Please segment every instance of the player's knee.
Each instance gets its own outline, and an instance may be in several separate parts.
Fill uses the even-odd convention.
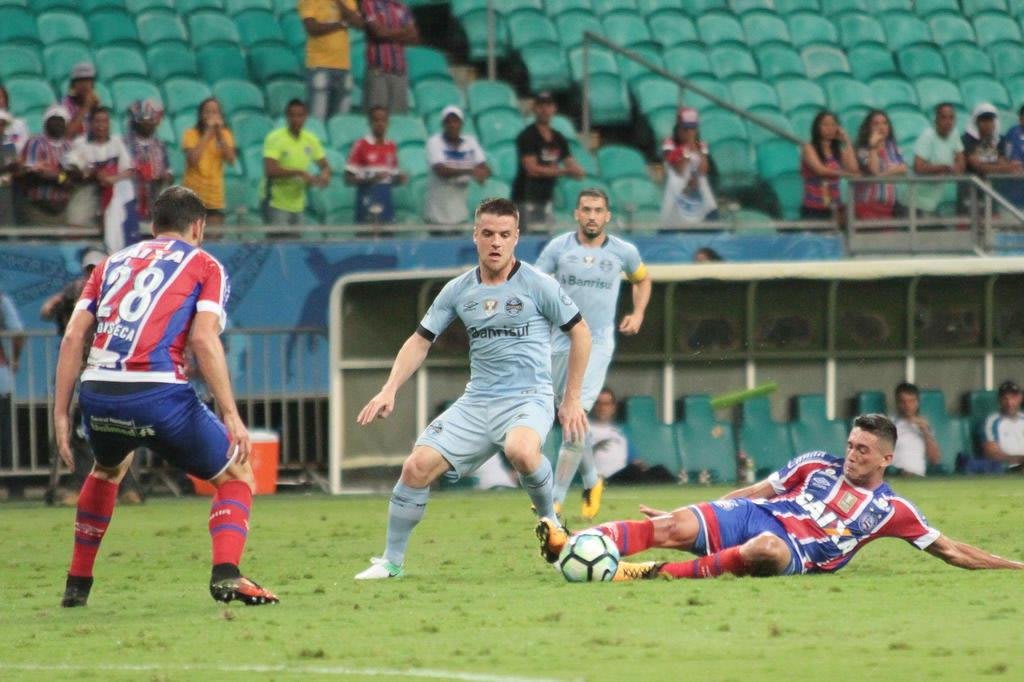
[[[244,464],[232,463],[222,474],[212,481],[216,487],[224,483],[237,480],[243,482],[255,493],[255,482],[253,470],[251,465],[247,460]]]
[[[401,481],[406,485],[417,488],[428,486],[432,482],[430,468],[425,461],[414,452],[403,463],[401,475]]]
[[[750,564],[752,575],[764,576],[778,575],[789,562],[790,554],[789,548],[782,539],[769,533],[763,533],[744,544],[741,551],[745,560]]]
[[[121,482],[126,475],[131,462],[130,455],[126,459],[119,464],[112,467],[103,465],[98,462],[94,463],[91,474],[98,479],[118,484]]]

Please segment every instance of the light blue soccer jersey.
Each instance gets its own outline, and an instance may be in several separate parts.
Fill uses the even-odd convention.
[[[591,331],[593,344],[614,347],[616,326],[615,318],[622,272],[633,282],[639,281],[645,277],[646,269],[635,245],[615,236],[607,235],[601,246],[590,247],[581,244],[575,231],[554,237],[545,247],[537,260],[536,267],[543,272],[553,275],[578,306]],[[568,340],[555,337],[553,341],[553,352],[565,352],[568,348]]]
[[[561,336],[581,319],[579,308],[553,278],[518,260],[506,281],[495,286],[481,283],[478,268],[449,281],[435,299],[420,324],[418,333],[432,341],[458,317],[466,327],[470,346],[470,380],[466,388],[466,396],[500,397],[523,394],[552,395],[551,360],[551,332]]]

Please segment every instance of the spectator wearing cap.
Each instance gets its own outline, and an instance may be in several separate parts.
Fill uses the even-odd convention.
[[[181,146],[185,153],[186,165],[182,185],[194,191],[207,209],[207,222],[211,225],[223,225],[225,218],[224,165],[234,163],[236,159],[235,143],[231,132],[225,124],[220,104],[216,98],[209,97],[198,105],[196,125],[182,135]]]
[[[918,476],[925,476],[928,464],[939,464],[941,460],[941,451],[930,424],[920,413],[920,393],[917,386],[908,382],[902,382],[896,386],[894,393],[897,414],[891,418],[897,429],[897,441],[895,445],[892,465],[905,473]]]
[[[662,142],[662,152],[665,166],[666,180],[661,211],[661,225],[667,228],[676,228],[708,220],[718,219],[717,205],[709,180],[711,164],[707,145],[700,138],[698,111],[684,106],[679,112],[671,137]]]
[[[81,180],[68,205],[67,220],[70,225],[98,226],[100,217],[106,210],[111,201],[115,183],[133,176],[133,161],[121,137],[111,134],[111,115],[108,109],[99,106],[92,114],[86,135],[75,138],[63,162],[64,167],[77,174]]]
[[[302,100],[294,99],[286,106],[286,126],[270,132],[264,141],[263,156],[266,181],[266,194],[263,204],[265,222],[270,225],[302,225],[305,208],[307,186],[324,187],[329,183],[331,172],[321,142],[313,132],[304,128],[307,117],[307,108]],[[319,174],[315,176],[307,172],[315,164],[319,169]]]
[[[442,131],[431,136],[426,143],[426,158],[430,169],[425,208],[425,219],[431,223],[445,225],[465,224],[469,219],[467,200],[469,183],[474,180],[482,185],[490,176],[491,170],[487,164],[484,151],[474,136],[462,133],[464,113],[458,106],[450,105],[442,110]]]
[[[555,102],[550,92],[542,91],[534,98],[534,110],[535,120],[521,131],[515,140],[519,166],[512,190],[512,200],[517,204],[520,215],[520,230],[525,231],[530,224],[542,225],[551,222],[553,217],[552,200],[557,179],[566,176],[581,180],[586,174],[572,156],[568,143],[564,136],[552,127],[551,122],[557,110]]]
[[[956,111],[952,103],[944,102],[935,106],[934,123],[921,132],[914,145],[914,174],[936,176],[962,174],[965,169],[964,147],[962,141],[955,131]],[[945,192],[945,183],[928,183],[913,186],[913,190],[916,194],[916,208],[924,214],[936,214]]]
[[[0,85],[0,111],[7,113],[10,120],[6,126],[2,135],[0,135],[0,144],[13,144],[18,155],[20,155],[30,136],[30,132],[24,120],[13,116],[10,111],[9,93],[3,85]]]
[[[984,424],[982,438],[982,453],[987,460],[999,463],[996,470],[1001,470],[1009,466],[1019,467],[1024,461],[1024,415],[1021,411],[1022,397],[1021,387],[1014,380],[1005,380],[998,389],[999,410],[989,415]]]
[[[66,227],[66,209],[74,185],[62,163],[71,146],[65,135],[70,115],[63,105],[53,105],[46,110],[43,116],[43,133],[30,137],[21,154],[21,169],[15,182],[15,210],[18,224],[25,225]]]
[[[306,69],[307,101],[311,115],[322,120],[336,114],[348,113],[349,105],[348,95],[350,87],[351,55],[349,28],[364,29],[364,21],[356,6],[356,0],[299,0],[298,11],[307,35],[306,46]]]
[[[156,136],[155,132],[161,121],[164,113],[159,104],[150,100],[137,100],[130,105],[127,112],[127,130],[124,140],[129,154],[133,160],[135,172],[133,176],[137,215],[141,223],[149,223],[151,219],[151,208],[155,199],[164,188],[173,182],[173,174],[170,168],[165,143]],[[149,232],[143,228],[142,232]]]
[[[983,178],[991,174],[1010,174],[1021,173],[1024,166],[1020,160],[1012,161],[1005,157],[1000,144],[1000,127],[997,109],[991,103],[983,102],[976,106],[961,138],[967,171]],[[969,209],[970,191],[967,185],[961,183],[958,187],[958,200],[960,211],[966,213]]]
[[[387,109],[379,105],[369,109],[368,115],[370,134],[355,142],[351,150],[345,168],[345,183],[356,186],[355,223],[393,223],[395,215],[392,194],[392,185],[405,183],[406,177],[399,168],[397,158],[397,146],[393,140],[387,138],[389,115]]]
[[[70,76],[69,90],[61,103],[67,110],[70,117],[66,128],[65,135],[68,139],[73,139],[88,132],[93,114],[101,106],[94,88],[95,84],[96,70],[93,64],[88,62],[81,62],[73,66]]]
[[[364,78],[364,108],[369,109],[376,106],[382,106],[390,113],[406,113],[408,109],[408,73],[405,46],[418,43],[420,39],[413,17],[406,4],[397,0],[361,0],[361,9],[365,24],[366,42],[366,70]]]

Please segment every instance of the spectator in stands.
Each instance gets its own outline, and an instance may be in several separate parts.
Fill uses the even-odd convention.
[[[8,111],[0,109],[0,226],[10,226],[15,224],[12,185],[14,175],[19,166],[18,152],[14,143],[6,140],[6,131],[12,124],[14,120]]]
[[[724,262],[725,259],[721,256],[721,254],[711,247],[701,247],[694,253],[693,260],[694,263],[711,263]]]
[[[398,167],[397,146],[394,141],[387,138],[389,115],[387,109],[379,105],[370,109],[368,113],[370,134],[360,139],[353,145],[346,163],[345,182],[356,187],[355,223],[387,224],[394,221],[395,213],[391,185],[405,183],[406,177]]]
[[[856,146],[856,155],[860,172],[865,176],[880,178],[905,175],[908,169],[896,141],[890,119],[884,111],[875,109],[870,111],[865,117],[858,131]],[[898,206],[895,185],[888,183],[859,183],[854,185],[854,209],[856,217],[860,219],[881,219],[897,217],[901,212],[902,207]]]
[[[1009,466],[1018,467],[1024,463],[1024,415],[1021,411],[1022,397],[1021,387],[1014,380],[1006,380],[998,388],[999,411],[991,414],[984,423],[982,439],[982,452],[986,459],[1000,464],[990,466],[987,471],[999,471]]]
[[[984,102],[976,106],[961,138],[967,171],[983,178],[992,174],[1013,174],[1020,173],[1024,167],[1020,160],[1012,161],[1004,156],[1000,142],[998,111],[992,103]],[[968,213],[971,193],[967,185],[961,184],[958,188],[958,200],[959,210],[963,213]]]
[[[159,104],[151,100],[137,100],[131,104],[127,112],[127,131],[124,142],[133,161],[135,172],[133,177],[137,212],[140,222],[148,224],[151,220],[151,206],[162,189],[173,183],[173,174],[170,167],[165,143],[156,136],[155,132],[164,114]],[[148,229],[142,229],[142,233],[148,233]]]
[[[306,187],[326,187],[329,182],[331,173],[321,142],[315,134],[304,127],[308,114],[305,102],[293,98],[286,107],[286,126],[270,132],[265,139],[263,151],[264,171],[267,185],[264,201],[264,219],[267,224],[277,226],[285,225],[294,226],[302,224],[306,203]],[[319,169],[319,174],[314,176],[307,171],[314,163]]]
[[[553,97],[549,91],[542,91],[535,96],[534,105],[535,120],[520,132],[516,139],[516,147],[519,165],[512,189],[512,200],[517,204],[520,215],[519,231],[524,232],[531,224],[543,225],[553,218],[552,199],[556,182],[559,177],[567,176],[581,180],[586,174],[572,156],[566,138],[550,125],[557,109]]]
[[[395,0],[361,0],[362,14],[365,22],[366,42],[366,72],[364,78],[364,108],[368,110],[376,106],[384,106],[389,113],[406,113],[408,109],[408,74],[405,49],[405,45],[418,43],[420,38],[412,15],[405,3]]]
[[[1010,128],[1001,140],[1000,145],[1004,156],[1008,161],[1024,164],[1024,105],[1018,110],[1018,124]],[[1024,180],[1004,180],[997,183],[997,189],[1016,206],[1024,208]]]
[[[225,124],[220,103],[212,96],[199,103],[196,126],[186,130],[182,137],[181,146],[186,158],[186,166],[182,185],[196,192],[207,209],[207,224],[212,225],[223,225],[225,218],[224,165],[235,163],[236,155],[235,143],[231,132]]]
[[[43,133],[29,138],[23,150],[21,158],[21,169],[15,181],[15,208],[18,224],[25,225],[62,227],[66,225],[66,210],[73,186],[72,180],[61,163],[70,148],[70,143],[65,134],[70,115],[63,105],[53,105],[46,110],[43,116]]]
[[[941,460],[941,452],[930,424],[919,412],[920,405],[919,388],[910,382],[901,382],[895,389],[896,416],[892,418],[897,430],[897,438],[892,465],[905,473],[920,476],[925,476],[928,464],[939,464]]]
[[[835,115],[831,111],[821,110],[813,120],[811,130],[811,142],[803,144],[800,169],[804,182],[804,193],[800,216],[810,219],[828,220],[840,217],[840,178],[858,175],[857,161],[847,133],[839,124]]]
[[[348,113],[349,105],[351,55],[349,27],[360,29],[364,27],[363,19],[356,6],[356,0],[299,0],[298,11],[307,35],[306,48],[306,67],[307,101],[311,115],[322,120],[336,114]]]
[[[25,337],[18,335],[24,328],[16,308],[11,299],[4,291],[0,290],[0,332],[14,332],[15,336],[7,338],[0,337],[0,467],[9,468],[13,463],[13,448],[11,424],[12,418],[12,405],[13,381],[18,369],[20,356]]]
[[[612,389],[604,386],[598,394],[590,415],[590,429],[593,440],[593,451],[595,466],[600,477],[607,480],[627,467],[629,460],[629,443],[620,425],[618,417],[618,402]]]
[[[689,224],[718,219],[717,205],[709,180],[710,162],[707,145],[700,139],[698,111],[694,108],[682,107],[679,112],[671,137],[663,142],[662,149],[666,173],[666,180],[661,212],[661,223],[663,227],[683,227]]]
[[[465,224],[469,219],[467,200],[469,183],[474,180],[482,185],[492,175],[483,150],[474,136],[462,133],[464,114],[458,106],[450,105],[442,110],[442,131],[431,136],[426,145],[427,162],[430,169],[425,207],[425,219],[431,223],[445,225]]]
[[[110,111],[102,106],[93,111],[87,133],[74,139],[63,163],[68,170],[76,173],[81,179],[68,204],[67,220],[70,225],[99,226],[99,216],[106,210],[112,198],[114,183],[133,176],[133,162],[120,135],[110,135]]]
[[[89,130],[91,119],[95,112],[101,105],[97,94],[94,89],[96,73],[94,65],[88,62],[81,62],[73,66],[70,76],[69,90],[61,103],[68,111],[70,118],[66,128],[65,135],[69,140],[85,134]]]
[[[916,140],[914,148],[914,174],[938,176],[962,174],[965,169],[964,149],[961,139],[955,133],[956,114],[954,106],[949,103],[940,103],[935,108],[934,125],[925,129]],[[916,193],[916,208],[924,214],[936,214],[946,189],[943,183],[921,183],[913,186],[912,191]]]
[[[0,84],[0,111],[7,112],[11,118],[3,133],[0,137],[0,143],[5,144],[13,144],[16,151],[19,156],[22,152],[30,136],[28,127],[24,120],[13,116],[10,112],[9,94],[6,88]]]

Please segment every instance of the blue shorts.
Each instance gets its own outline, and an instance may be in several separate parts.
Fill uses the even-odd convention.
[[[585,411],[589,412],[605,383],[608,368],[614,351],[612,347],[600,345],[593,345],[582,383],[581,398],[581,405]],[[564,392],[568,368],[568,352],[552,354],[552,374],[556,404],[561,402]]]
[[[694,512],[699,524],[699,532],[692,549],[694,553],[705,555],[713,554],[724,549],[741,545],[764,532],[768,532],[782,539],[790,550],[791,557],[789,564],[783,572],[784,576],[803,573],[803,562],[785,528],[774,516],[760,506],[748,499],[739,498],[702,503],[686,507]]]
[[[496,452],[503,449],[507,433],[515,427],[527,427],[535,431],[542,445],[554,420],[554,410],[551,396],[530,394],[498,398],[471,397],[464,395],[430,423],[416,441],[416,445],[426,445],[438,451],[451,466],[456,480],[471,473]]]
[[[186,384],[168,384],[164,386],[121,395],[92,392],[83,387],[79,396],[85,432],[98,463],[106,467],[114,467],[121,463],[129,452],[140,446],[150,448],[171,463],[204,480],[215,478],[226,469],[229,463],[230,440],[225,426],[199,399],[192,387]]]

